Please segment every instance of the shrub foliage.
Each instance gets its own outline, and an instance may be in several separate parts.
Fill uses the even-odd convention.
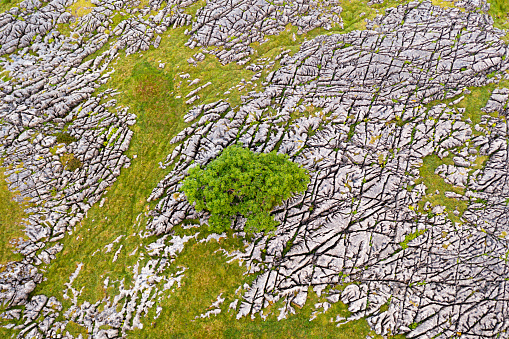
[[[274,231],[278,223],[271,217],[270,213],[273,208],[296,193],[304,192],[309,182],[309,176],[306,170],[295,163],[291,162],[286,154],[268,153],[255,153],[247,149],[235,145],[227,148],[204,168],[198,166],[189,169],[189,175],[183,182],[182,190],[190,203],[194,203],[197,211],[205,210],[210,212],[209,229],[216,232],[221,232],[229,228],[233,219],[240,215],[246,218],[244,230],[247,233]]]

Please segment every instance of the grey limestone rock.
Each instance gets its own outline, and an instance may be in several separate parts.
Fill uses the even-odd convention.
[[[285,51],[272,60],[252,60],[251,42],[263,43],[267,36],[281,33],[289,22],[304,33],[314,28],[341,24],[341,8],[334,0],[327,3],[252,0],[210,1],[198,11],[189,33],[188,47],[213,47],[196,52],[189,62],[198,68],[206,53],[213,54],[224,64],[234,61],[254,73],[252,82],[279,60],[280,67],[267,75],[260,92],[251,92],[237,108],[220,101],[190,108],[184,119],[190,125],[171,139],[176,146],[160,166],[171,170],[147,199],[159,201],[151,212],[144,236],[159,234],[159,240],[130,254],[150,257],[147,263],[133,266],[133,286],[106,278],[103,285],[116,284],[120,293],[108,300],[78,302],[79,289],[73,286],[82,266],[71,275],[63,296],[73,304],[66,310],[56,298],[31,294],[43,277],[36,266],[50,262],[63,247],[57,241],[79,222],[130,162],[126,155],[136,117],[117,105],[113,90],[94,96],[96,89],[108,80],[111,65],[122,48],[127,55],[159,46],[163,31],[191,23],[192,17],[183,11],[192,2],[150,0],[149,6],[140,9],[125,1],[94,1],[95,7],[81,18],[70,17],[65,9],[71,3],[55,0],[44,5],[36,0],[24,0],[19,8],[0,15],[0,54],[11,53],[10,58],[0,58],[1,67],[9,71],[12,80],[0,82],[0,145],[10,188],[33,202],[26,225],[27,241],[19,242],[17,250],[25,256],[22,262],[9,263],[0,275],[0,299],[10,306],[26,305],[21,313],[12,308],[1,314],[4,318],[21,319],[19,337],[56,337],[70,320],[86,327],[92,338],[121,338],[130,330],[142,327],[141,317],[152,307],[158,307],[159,293],[179,285],[186,268],[170,276],[163,272],[194,236],[171,236],[172,228],[189,218],[207,224],[207,212],[197,213],[180,191],[180,182],[192,166],[204,166],[228,146],[238,142],[255,152],[279,151],[307,169],[312,179],[307,191],[280,204],[272,213],[280,224],[274,238],[259,234],[243,250],[227,254],[258,275],[252,284],[243,286],[242,296],[228,306],[240,317],[258,314],[275,301],[284,300],[277,319],[283,319],[307,302],[309,286],[319,295],[326,293],[327,302],[317,306],[325,312],[339,299],[348,304],[351,314],[348,318],[336,317],[338,325],[365,317],[378,334],[404,333],[410,338],[449,338],[508,337],[507,271],[508,199],[508,127],[505,119],[484,115],[476,126],[463,115],[464,109],[455,107],[468,92],[465,87],[484,85],[491,81],[487,75],[507,70],[508,47],[499,39],[503,33],[493,27],[484,1],[461,1],[467,12],[433,6],[429,1],[414,2],[391,9],[368,23],[367,30],[320,36],[303,43],[294,56]],[[433,154],[445,159],[450,153],[454,164],[432,168],[446,183],[464,189],[464,195],[446,190],[445,197],[466,204],[465,210],[454,209],[458,222],[450,220],[446,206],[425,204],[425,213],[417,208],[422,200],[433,196],[436,189],[420,183],[424,158]],[[500,88],[493,92],[484,111],[505,114],[509,91]],[[70,38],[54,30],[55,24],[77,20]],[[119,10],[134,14],[112,27],[109,15]],[[188,105],[195,104],[207,83],[192,90],[186,97]],[[115,241],[104,250],[116,260],[124,248]],[[220,294],[205,317],[221,313],[223,300]],[[422,106],[441,99],[452,99],[452,105]],[[106,51],[85,63],[85,58],[106,45]],[[239,217],[231,226],[241,234],[244,221]],[[342,292],[325,287],[351,283]],[[69,143],[58,142],[60,133],[68,133]],[[71,154],[80,166],[70,167],[67,161]],[[487,158],[483,167],[475,165],[478,156]],[[314,114],[294,118],[307,110]],[[203,240],[222,238],[220,234]]]
[[[428,2],[414,3],[394,9],[370,23],[372,30],[319,37],[304,43],[298,53],[281,61],[281,68],[267,76],[264,92],[252,94],[240,107],[226,107],[205,129],[197,119],[213,112],[204,107],[192,109],[186,118],[194,123],[172,141],[180,144],[163,165],[173,169],[153,192],[150,199],[160,199],[147,228],[156,234],[166,233],[186,218],[200,217],[205,224],[208,215],[194,213],[193,208],[176,196],[180,180],[190,166],[205,165],[223,149],[237,140],[254,151],[267,152],[276,149],[307,168],[311,174],[311,183],[305,193],[290,199],[274,210],[274,217],[281,223],[273,239],[261,235],[243,251],[231,254],[259,275],[245,293],[237,309],[237,317],[261,313],[268,304],[280,299],[286,300],[278,318],[283,318],[305,303],[309,285],[320,295],[326,286],[352,282],[341,295],[353,314],[347,319],[338,319],[339,324],[364,317],[379,334],[404,333],[415,338],[450,337],[459,331],[465,337],[506,333],[506,300],[498,297],[488,300],[489,296],[506,294],[506,286],[501,284],[506,266],[500,256],[506,247],[505,239],[487,234],[503,234],[505,216],[498,204],[504,199],[507,143],[500,142],[507,133],[506,124],[485,117],[482,124],[491,136],[485,139],[473,136],[471,123],[462,117],[462,110],[442,104],[426,109],[421,105],[437,99],[454,98],[463,94],[466,86],[479,86],[488,82],[487,74],[506,68],[503,57],[508,51],[483,13],[468,13],[434,7]],[[469,207],[462,215],[463,224],[454,223],[448,217],[444,206],[431,206],[428,215],[415,211],[418,202],[430,194],[424,184],[414,186],[425,156],[453,151],[455,166],[444,165],[435,169],[448,183],[484,194],[448,195],[451,199],[468,199]],[[492,155],[485,169],[473,171],[467,143],[478,144],[480,155]],[[319,113],[306,118],[291,119],[291,113],[312,107]],[[481,263],[480,250],[491,255]],[[240,230],[243,221],[238,219],[233,227]],[[488,201],[485,209],[475,198]],[[229,60],[222,52],[217,56],[222,60]],[[447,39],[458,36],[459,44]],[[219,39],[201,43],[216,44]],[[388,305],[387,311],[381,311],[382,305]],[[199,35],[200,27],[192,32]]]

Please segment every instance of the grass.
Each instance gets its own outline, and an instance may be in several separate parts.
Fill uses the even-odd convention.
[[[61,34],[66,36],[69,37],[71,36],[72,28],[69,24],[57,24],[55,27],[60,33]]]
[[[364,319],[349,323],[339,328],[334,323],[330,322],[330,318],[337,315],[348,316],[349,313],[345,305],[340,302],[334,305],[326,314],[321,314],[310,323],[309,319],[314,308],[314,304],[325,299],[311,292],[307,304],[301,309],[297,309],[296,315],[289,315],[287,320],[277,321],[278,308],[282,306],[280,301],[268,307],[273,313],[264,321],[258,316],[253,320],[249,316],[236,321],[235,317],[236,313],[226,311],[230,302],[234,300],[234,291],[236,287],[249,279],[242,275],[244,269],[235,264],[227,264],[224,256],[213,252],[220,246],[215,242],[207,245],[197,244],[187,247],[177,260],[177,264],[189,267],[181,288],[164,301],[162,305],[163,310],[159,319],[154,323],[150,320],[144,319],[145,327],[141,330],[135,330],[128,337],[133,338],[314,338],[364,338],[368,334],[374,335]],[[209,319],[194,319],[196,315],[206,312],[219,293],[224,293],[225,301],[220,314]],[[221,242],[230,242],[231,239]],[[149,319],[153,316],[149,313]]]
[[[496,88],[500,88],[509,87],[509,80],[502,80],[497,83],[492,83],[479,87],[469,87],[470,94],[461,94],[455,97],[449,99],[432,101],[425,105],[425,107],[430,108],[442,103],[448,104],[457,99],[459,96],[464,95],[464,99],[454,106],[458,108],[465,108],[463,115],[465,119],[469,118],[472,122],[471,126],[472,128],[481,121],[481,116],[488,114],[481,110],[487,104],[492,92]],[[477,133],[474,129],[473,134]]]
[[[385,0],[381,3],[368,6],[368,0],[347,0],[339,2],[342,8],[341,17],[343,21],[344,29],[334,28],[331,30],[340,33],[347,33],[356,30],[366,30],[366,19],[372,20],[379,14],[384,15],[386,9],[396,7],[400,5],[409,3],[411,0]]]
[[[96,7],[95,6],[90,0],[78,0],[70,6],[69,7],[70,12],[73,16],[77,17],[81,17],[92,12],[92,7]]]
[[[253,73],[234,63],[223,67],[214,56],[206,56],[205,60],[196,67],[188,64],[186,60],[199,51],[187,48],[184,44],[189,37],[183,34],[185,27],[171,31],[171,39],[166,35],[158,49],[151,48],[150,51],[144,52],[142,57],[135,55],[124,58],[115,65],[115,73],[113,77],[108,83],[109,87],[117,88],[127,93],[125,103],[137,105],[138,109],[144,109],[151,95],[155,95],[158,90],[158,99],[151,104],[151,109],[158,112],[167,111],[170,106],[175,122],[192,107],[185,104],[187,94],[197,87],[210,81],[213,85],[205,88],[198,93],[201,98],[192,105],[212,102],[218,100],[218,96],[240,82],[241,79],[249,80]],[[247,94],[247,91],[232,90],[232,94],[227,99],[233,105],[241,104],[241,95]],[[171,124],[171,128],[167,132],[175,133],[182,125]],[[188,80],[201,79],[196,86],[188,86]],[[189,79],[182,79],[179,75],[187,73],[191,75]],[[163,70],[158,67],[160,61],[166,64]],[[133,74],[126,82],[124,74]]]
[[[433,0],[431,1],[434,6],[438,6],[444,8],[455,8],[454,3],[453,1],[441,0]]]
[[[509,2],[506,0],[488,0],[490,7],[488,13],[494,20],[494,27],[505,30],[509,30]],[[509,33],[508,31],[503,40],[509,43]]]
[[[61,133],[57,133],[53,135],[56,136],[56,142],[59,143],[64,143],[68,145],[69,144],[73,142],[77,141],[77,139],[69,134],[70,133],[63,132],[59,132]]]
[[[81,334],[83,336],[86,338],[88,333],[87,330],[76,323],[70,320],[66,327],[66,330],[64,331],[70,332],[68,333],[74,336],[72,337],[76,337]]]
[[[485,107],[488,101],[492,91],[498,86],[495,84],[489,84],[482,87],[472,87],[468,89],[472,92],[465,97],[456,107],[465,108],[464,116],[472,121],[472,127],[479,123],[481,120],[481,116],[487,114],[480,109]],[[473,130],[474,134],[477,131]]]
[[[21,239],[26,240],[27,238],[23,231],[24,226],[21,223],[28,217],[24,210],[27,207],[25,203],[19,203],[13,200],[16,195],[16,193],[11,192],[8,188],[4,172],[5,168],[0,167],[0,271],[4,270],[6,264],[13,261],[19,261],[24,257],[18,253],[14,253],[14,244]],[[14,331],[0,327],[0,337],[4,338],[13,337]],[[0,313],[6,309],[5,305],[0,305]],[[3,320],[1,320],[0,325],[2,324]]]
[[[420,230],[410,234],[406,235],[404,241],[400,243],[402,249],[407,249],[408,247],[408,243],[415,239],[426,232],[425,228],[424,230]]]
[[[16,194],[12,192],[8,189],[4,174],[4,169],[0,167],[0,248],[0,268],[1,265],[11,261],[17,261],[22,259],[22,254],[13,253],[14,246],[13,246],[12,242],[20,238],[27,239],[22,230],[21,222],[28,216],[24,212],[23,208],[24,204],[20,204],[13,200]]]
[[[444,195],[445,191],[450,191],[464,195],[464,189],[448,184],[438,175],[434,173],[435,169],[442,164],[453,165],[452,154],[441,160],[437,155],[433,154],[424,158],[420,173],[421,179],[417,180],[417,183],[424,183],[428,189],[428,193],[419,203],[419,207],[422,212],[426,202],[430,202],[432,206],[441,205],[446,207],[445,212],[453,222],[461,222],[460,217],[467,207],[467,202],[452,198],[448,198]],[[492,92],[496,88],[509,87],[509,81],[503,80],[496,84],[494,83],[479,87],[472,87],[468,88],[471,93],[463,95],[466,97],[454,107],[465,108],[464,118],[472,121],[470,124],[473,135],[479,135],[483,132],[475,131],[474,125],[481,123],[481,116],[488,114],[481,110],[487,103]],[[470,173],[478,169],[483,168],[488,158],[485,156],[478,156]],[[452,98],[440,101],[439,100],[428,103],[426,107],[430,108],[440,103],[444,103],[448,104],[457,98]],[[460,213],[458,217],[452,213],[456,208]],[[498,116],[497,111],[489,115]],[[440,194],[433,194],[438,190]]]
[[[16,6],[23,1],[21,0],[0,0],[0,13],[2,13]]]
[[[442,164],[452,165],[453,164],[451,156],[441,159],[436,155],[434,154],[428,156],[423,159],[423,164],[420,170],[420,175],[422,179],[417,180],[417,183],[424,183],[427,188],[427,194],[419,202],[419,207],[420,211],[424,211],[424,206],[427,202],[431,202],[431,206],[441,205],[446,207],[445,213],[447,213],[450,219],[455,222],[461,222],[459,216],[454,215],[453,211],[457,209],[461,214],[467,209],[467,202],[465,201],[446,197],[444,192],[449,191],[464,195],[464,189],[459,187],[454,186],[447,183],[438,175],[434,173],[435,169]],[[439,193],[435,194],[438,189]]]

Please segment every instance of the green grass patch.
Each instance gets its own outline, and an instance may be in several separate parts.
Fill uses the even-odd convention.
[[[88,336],[88,331],[83,327],[72,321],[69,321],[64,332],[68,332],[70,334],[74,337],[81,335],[85,338]]]
[[[207,1],[205,0],[199,0],[197,1],[185,9],[185,12],[193,16],[193,18],[195,17],[198,10],[206,5]]]
[[[89,0],[78,0],[70,6],[69,7],[70,12],[73,16],[77,17],[81,17],[92,12],[92,8],[96,6]]]
[[[497,84],[489,84],[485,86],[479,87],[472,87],[468,89],[472,92],[465,97],[456,107],[465,108],[464,116],[471,119],[473,125],[478,124],[481,120],[481,116],[487,114],[480,109],[485,107],[490,97],[493,90],[498,87],[509,87],[509,81],[504,80]],[[474,135],[479,132],[473,130]]]
[[[497,28],[507,30],[509,29],[509,2],[506,0],[488,0],[490,7],[488,13],[494,20],[494,26]],[[509,41],[509,34],[507,34],[503,40]]]
[[[12,8],[17,6],[18,4],[22,2],[22,0],[0,0],[0,12],[2,12],[2,13]]]
[[[435,169],[442,164],[452,165],[453,163],[451,155],[441,160],[437,155],[433,154],[423,158],[423,164],[420,169],[420,178],[416,183],[424,183],[427,188],[427,193],[419,202],[419,209],[424,212],[424,205],[429,201],[432,206],[441,205],[446,207],[444,212],[447,213],[450,219],[455,222],[461,222],[460,217],[467,207],[467,202],[465,201],[446,197],[444,193],[447,191],[451,191],[463,195],[465,189],[454,186],[447,183],[438,175],[434,173]],[[457,209],[460,213],[460,216],[454,215],[453,211]],[[438,189],[439,193],[435,194]]]
[[[480,133],[473,129],[474,125],[480,123],[482,115],[487,115],[481,109],[486,106],[493,90],[497,88],[509,87],[509,80],[502,80],[497,83],[492,83],[479,87],[470,87],[467,89],[471,92],[465,95],[464,93],[452,98],[441,100],[435,100],[426,104],[425,107],[429,109],[439,104],[449,104],[463,95],[464,99],[454,106],[458,108],[465,108],[463,115],[465,119],[469,118],[472,122],[471,126],[473,134],[477,135]]]
[[[428,193],[419,203],[419,207],[422,212],[425,204],[429,201],[432,206],[441,205],[446,207],[445,212],[452,221],[457,222],[461,222],[460,218],[462,214],[466,209],[469,204],[465,201],[445,197],[444,192],[451,191],[463,195],[465,189],[448,184],[438,175],[434,173],[435,169],[442,164],[453,165],[452,154],[441,160],[437,155],[433,154],[424,158],[422,167],[420,169],[421,179],[417,180],[417,183],[424,183],[428,189]],[[473,135],[480,135],[484,133],[474,129],[475,125],[481,123],[481,116],[488,114],[481,110],[487,103],[493,90],[497,88],[509,87],[509,81],[503,80],[497,83],[488,84],[481,87],[469,87],[470,94],[462,94],[465,98],[453,107],[464,108],[463,118],[472,120],[470,124]],[[470,172],[483,168],[488,160],[488,156],[477,156]],[[436,100],[426,104],[426,108],[431,108],[436,105],[443,103],[448,104],[457,99],[456,97],[444,100]],[[497,111],[488,115],[505,119],[503,116],[499,116]],[[458,217],[452,213],[456,208],[460,213]],[[439,193],[435,194],[438,189]]]
[[[441,0],[433,0],[431,1],[434,6],[438,6],[444,8],[455,8],[454,3],[453,1]],[[459,9],[464,11],[464,9],[461,8]]]
[[[57,24],[56,27],[57,30],[63,35],[70,37],[72,30],[72,29],[71,25],[67,24]]]
[[[22,220],[28,217],[24,212],[24,204],[20,204],[12,199],[17,195],[10,191],[9,191],[4,173],[4,169],[0,167],[0,249],[0,270],[2,265],[8,262],[22,260],[22,254],[13,253],[14,247],[13,242],[20,238],[27,239],[23,231],[24,226],[21,225]]]
[[[234,292],[237,287],[253,277],[242,276],[244,269],[236,264],[226,264],[227,259],[223,255],[213,252],[220,246],[215,242],[208,244],[196,244],[187,247],[174,264],[188,267],[181,288],[176,290],[169,298],[164,299],[162,304],[163,310],[159,319],[155,321],[146,318],[142,320],[146,326],[141,330],[136,330],[129,334],[129,338],[363,338],[368,334],[375,336],[364,319],[353,321],[339,328],[329,320],[337,315],[346,316],[350,315],[346,306],[340,302],[335,304],[324,314],[320,314],[314,321],[309,321],[315,303],[326,300],[310,291],[306,305],[300,309],[296,307],[296,314],[288,316],[287,320],[277,321],[278,310],[282,305],[282,300],[268,306],[263,312],[269,316],[264,320],[258,315],[253,319],[247,316],[236,321],[236,311],[227,312],[228,304],[241,295],[234,296]],[[220,292],[226,300],[222,306],[222,312],[216,316],[212,316],[208,319],[193,319],[198,315],[206,312]],[[223,246],[233,241],[229,238],[220,242]]]
[[[371,20],[375,18],[377,14],[384,15],[387,8],[391,8],[411,2],[406,0],[386,0],[381,3],[368,6],[368,0],[348,0],[340,3],[340,4],[343,9],[341,16],[344,26],[344,30],[340,33],[347,33],[356,30],[362,30],[366,29],[366,19]]]
[[[408,247],[408,243],[415,239],[426,232],[425,228],[424,230],[420,230],[410,234],[406,235],[404,241],[400,243],[402,249],[407,249]]]

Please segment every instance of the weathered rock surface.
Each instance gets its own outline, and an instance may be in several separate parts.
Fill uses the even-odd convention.
[[[504,259],[508,244],[504,235],[508,232],[505,202],[507,198],[507,127],[505,120],[483,117],[489,138],[473,137],[471,124],[458,109],[440,105],[428,109],[421,106],[429,102],[460,96],[468,86],[482,86],[488,82],[488,74],[506,69],[507,47],[498,39],[500,32],[491,27],[491,19],[481,12],[464,14],[458,10],[445,10],[425,2],[401,6],[376,19],[368,26],[371,30],[340,35],[321,36],[304,43],[295,56],[281,59],[281,68],[267,78],[265,91],[253,94],[241,107],[233,108],[223,102],[197,107],[188,114],[188,121],[196,121],[173,140],[180,144],[163,165],[173,169],[153,192],[150,199],[160,199],[154,219],[146,226],[156,233],[166,233],[185,219],[200,217],[206,223],[207,214],[199,214],[178,195],[179,183],[190,166],[205,165],[229,145],[237,141],[257,152],[278,151],[289,155],[313,174],[307,193],[286,201],[273,214],[281,224],[274,238],[259,238],[244,251],[231,254],[259,275],[236,308],[239,317],[260,312],[268,305],[281,298],[287,300],[279,318],[305,304],[309,285],[319,294],[329,285],[357,282],[344,290],[340,298],[349,305],[352,316],[339,323],[365,317],[378,333],[407,333],[408,337],[424,338],[461,336],[470,338],[496,336],[507,337],[507,302],[503,296],[508,292],[506,284],[507,265]],[[462,214],[462,223],[454,223],[448,217],[443,206],[436,206],[427,214],[416,212],[419,201],[433,193],[423,184],[416,185],[424,157],[434,154],[454,153],[454,164],[435,169],[451,185],[465,187],[469,208]],[[473,147],[479,147],[478,155],[491,155],[485,169],[472,171],[477,152],[468,151]],[[318,113],[306,118],[292,119],[292,112],[303,112],[309,108]],[[234,227],[242,228],[242,220],[237,220]]]
[[[286,29],[287,24],[291,24],[299,28],[299,35],[318,27],[329,29],[333,23],[343,25],[340,16],[342,9],[336,0],[321,3],[307,0],[301,1],[281,1],[271,2],[263,0],[237,0],[233,1],[215,0],[209,2],[197,12],[197,18],[193,23],[190,39],[187,44],[192,48],[196,46],[221,46],[223,49],[217,49],[213,52],[220,60],[224,64],[246,58],[255,51],[248,45],[254,42],[264,43],[266,35],[275,35]]]
[[[299,33],[342,24],[340,4],[334,2],[238,0],[232,2],[208,1],[193,18],[182,10],[193,2],[151,0],[147,7],[139,9],[130,1],[95,1],[89,14],[76,18],[66,10],[73,2],[26,0],[0,17],[0,63],[12,79],[0,81],[0,148],[10,188],[31,202],[26,229],[28,239],[17,247],[24,260],[8,264],[0,274],[0,300],[9,307],[0,317],[16,320],[20,338],[60,337],[70,321],[85,327],[92,338],[123,338],[129,330],[143,327],[141,319],[154,306],[159,317],[162,292],[178,286],[186,271],[183,267],[170,276],[165,271],[194,236],[178,237],[169,233],[185,219],[198,219],[205,225],[208,215],[196,212],[178,189],[190,166],[205,165],[229,145],[238,142],[257,152],[279,151],[307,168],[312,176],[308,191],[281,204],[273,215],[282,224],[272,239],[260,235],[242,251],[228,254],[259,275],[241,298],[224,307],[221,294],[202,317],[215,316],[227,307],[240,317],[259,314],[270,304],[284,297],[279,319],[306,303],[309,286],[320,295],[327,287],[351,282],[343,291],[328,289],[327,301],[315,307],[325,312],[339,299],[348,304],[352,315],[347,318],[335,317],[338,324],[365,317],[378,334],[405,333],[409,338],[492,337],[508,338],[507,253],[509,181],[507,121],[484,114],[475,126],[456,105],[469,93],[465,88],[485,85],[507,70],[508,47],[499,39],[503,33],[494,27],[483,0],[457,1],[467,12],[433,6],[428,1],[399,6],[372,20],[365,31],[321,36],[305,42],[293,57],[286,50],[272,60],[253,60],[252,42],[264,43],[266,36],[278,34],[289,24],[299,27]],[[187,61],[198,68],[206,53],[214,55],[224,64],[235,61],[254,73],[252,82],[279,60],[281,67],[268,75],[260,92],[251,92],[237,108],[223,101],[192,107],[183,119],[192,124],[174,137],[175,149],[161,165],[171,171],[154,189],[148,200],[159,200],[147,227],[147,234],[160,234],[160,239],[129,254],[141,257],[133,270],[132,286],[106,278],[103,285],[119,284],[119,294],[94,303],[77,301],[81,291],[74,283],[83,265],[79,262],[62,296],[73,304],[65,310],[58,299],[32,293],[43,277],[37,266],[50,263],[63,248],[59,241],[80,221],[131,161],[123,154],[129,146],[136,117],[116,104],[115,91],[95,92],[100,85],[106,83],[119,51],[131,54],[159,46],[162,33],[171,28],[192,24],[188,47],[204,47]],[[422,183],[421,170],[425,156],[452,157],[452,162],[431,169],[456,191],[444,191],[445,198],[468,203],[466,209],[453,211],[459,222],[452,221],[445,206],[431,205],[428,199],[438,192]],[[483,111],[507,114],[508,89],[495,89]],[[101,251],[112,252],[114,262],[122,252],[120,237]],[[55,26],[75,20],[76,26],[69,36],[59,32]],[[186,95],[186,104],[193,105],[207,82]],[[130,14],[113,27],[112,13]],[[454,99],[451,104],[423,105],[442,99]],[[225,235],[212,235],[201,241],[217,240]],[[244,221],[239,219],[232,226],[240,231]],[[487,157],[484,166],[477,166],[478,157]],[[145,254],[151,258],[146,265],[139,264]],[[200,79],[187,80],[196,86]]]

